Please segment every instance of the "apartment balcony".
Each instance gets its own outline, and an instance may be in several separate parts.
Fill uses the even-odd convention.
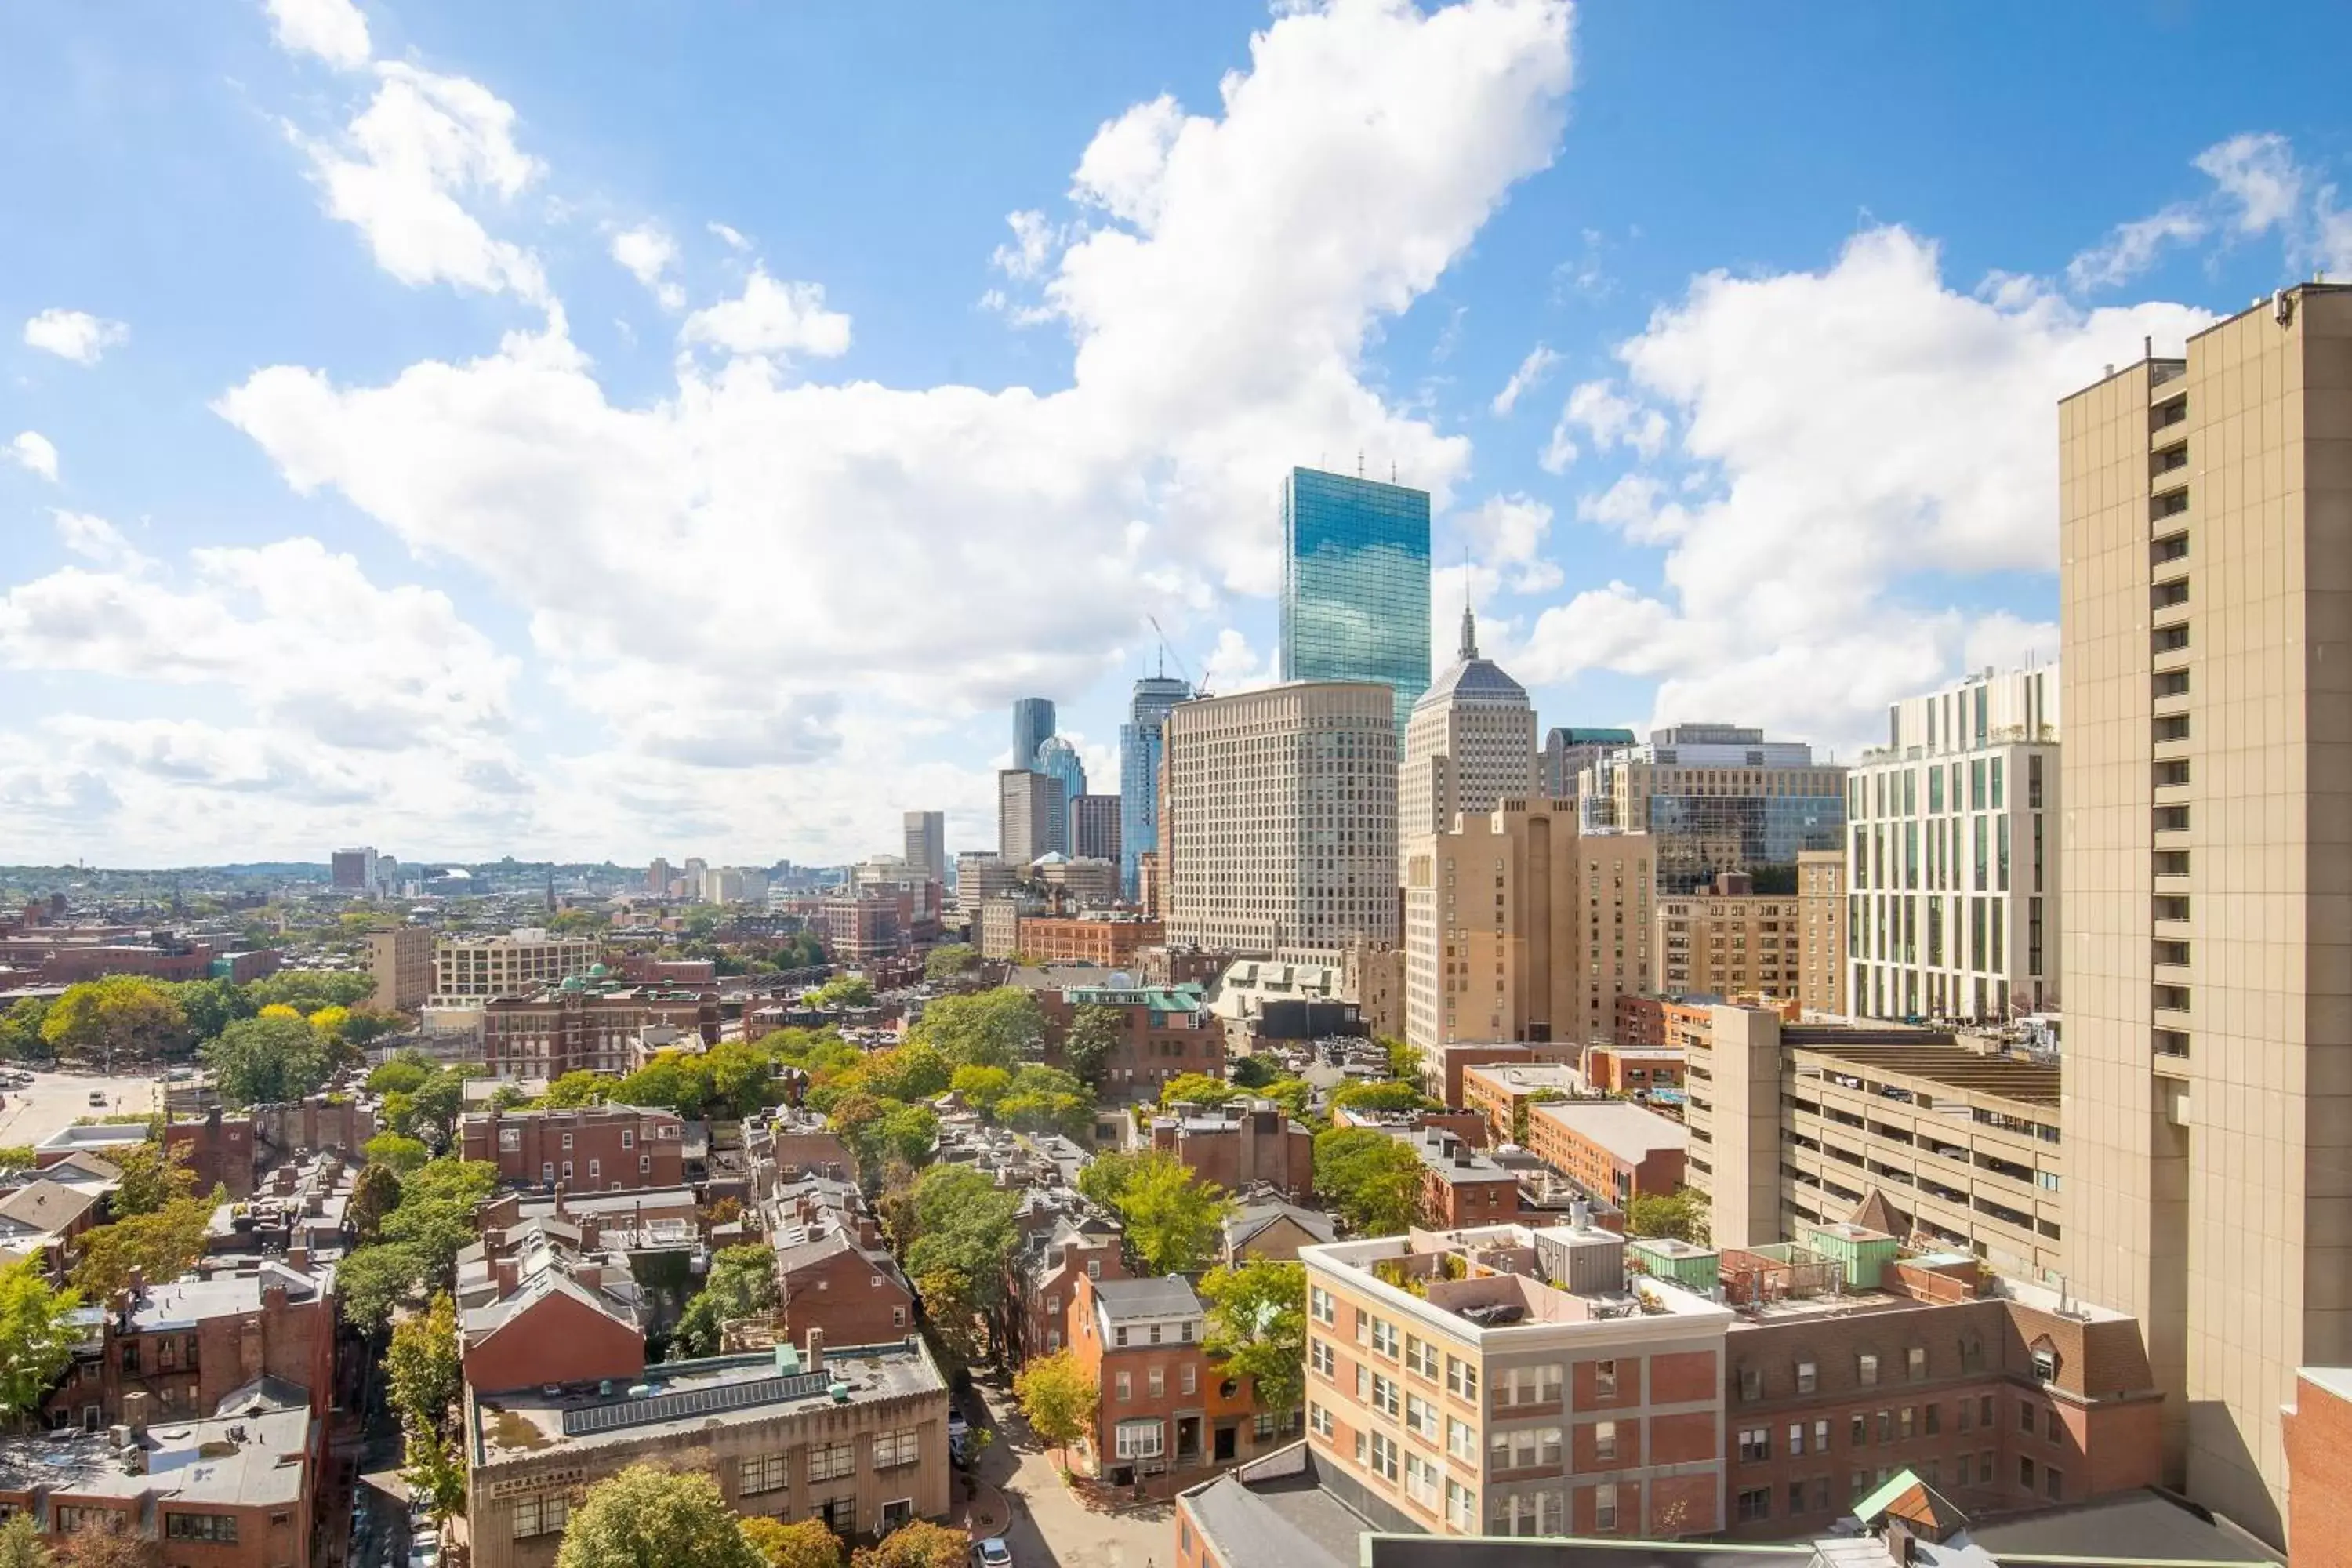
[[[2183,395],[2182,389],[2177,387],[2159,393],[2156,390],[2186,376],[2186,361],[2181,359],[2151,359],[2149,374],[2150,399],[2152,406]]]

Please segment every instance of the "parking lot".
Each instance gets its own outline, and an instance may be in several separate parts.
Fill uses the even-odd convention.
[[[34,1145],[83,1117],[152,1112],[161,1106],[161,1079],[132,1076],[102,1077],[94,1073],[34,1072],[29,1087],[0,1089],[0,1145]],[[104,1098],[103,1106],[90,1102],[94,1094]]]

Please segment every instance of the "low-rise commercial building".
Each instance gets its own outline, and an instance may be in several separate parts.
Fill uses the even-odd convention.
[[[1538,1103],[1529,1110],[1528,1146],[1546,1163],[1586,1191],[1605,1198],[1619,1209],[1629,1208],[1636,1197],[1666,1194],[1683,1186],[1688,1133],[1682,1124],[1626,1100],[1583,1099]]]

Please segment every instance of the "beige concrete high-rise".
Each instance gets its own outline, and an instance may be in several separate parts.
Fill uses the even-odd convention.
[[[1167,789],[1162,827],[1168,942],[1261,955],[1295,948],[1336,954],[1353,940],[1390,945],[1397,942],[1395,703],[1390,687],[1375,682],[1309,681],[1179,703],[1169,710],[1164,733]]]
[[[1439,1058],[1446,1045],[1465,1041],[1586,1042],[1611,1038],[1619,993],[1650,989],[1654,844],[1646,834],[1579,834],[1575,803],[1522,796],[1505,799],[1491,814],[1462,816],[1451,831],[1421,835],[1407,847],[1405,879],[1406,1039],[1421,1051],[1431,1080],[1444,1081]]]
[[[948,875],[948,864],[944,846],[944,813],[937,811],[907,811],[903,813],[903,857],[908,865],[910,877],[919,880],[945,882]]]
[[[1043,773],[1025,769],[1011,769],[999,771],[1000,858],[1026,877],[1028,868],[1051,847],[1059,783]]]
[[[2142,359],[2060,403],[2066,1012],[2063,1106],[2071,1288],[2141,1320],[2167,1403],[2168,1460],[2191,1496],[2276,1540],[2284,1531],[2281,1407],[2294,1399],[2296,1366],[2352,1361],[2352,289],[2317,285],[2292,289],[2189,340],[2185,360]]]
[[[1488,815],[1505,797],[1534,795],[1538,770],[1536,716],[1524,687],[1477,651],[1474,614],[1465,605],[1457,660],[1436,678],[1415,703],[1406,725],[1398,790],[1401,856],[1414,836],[1450,829],[1458,815]]]

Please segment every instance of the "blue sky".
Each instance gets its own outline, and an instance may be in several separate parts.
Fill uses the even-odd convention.
[[[2274,9],[2254,28],[2223,7],[1561,6],[1545,0],[1118,6],[234,1],[221,5],[12,6],[0,37],[0,859],[154,864],[295,856],[364,839],[408,859],[492,854],[832,860],[891,847],[900,808],[949,808],[951,847],[986,847],[1011,695],[1052,695],[1105,788],[1125,683],[1154,659],[1149,613],[1223,689],[1268,675],[1278,477],[1291,461],[1390,471],[1436,491],[1440,655],[1468,584],[1489,648],[1533,689],[1544,724],[1740,719],[1846,752],[1876,732],[1885,701],[1978,665],[2054,653],[2053,398],[2294,277],[2352,272],[2352,224],[2336,197],[2352,142],[2328,69],[2352,28],[2341,8]]]

